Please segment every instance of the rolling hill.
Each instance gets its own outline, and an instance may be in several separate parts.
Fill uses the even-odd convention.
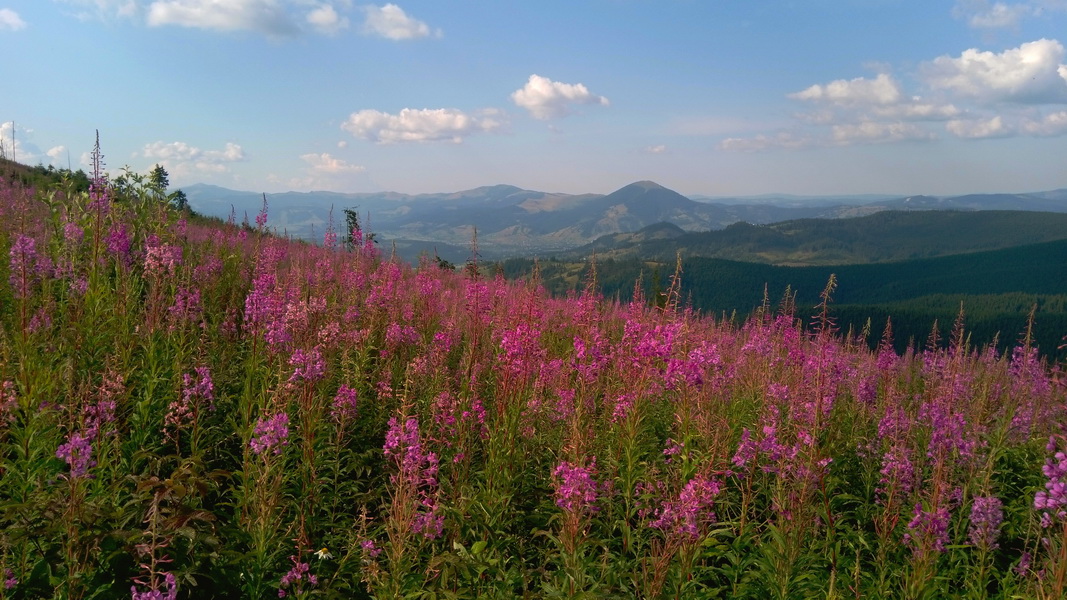
[[[791,266],[874,263],[918,259],[999,249],[1067,238],[1067,213],[1048,213],[1017,211],[900,211],[886,210],[866,216],[847,219],[806,219],[763,225],[736,223],[718,231],[684,232],[677,228],[667,229],[661,224],[646,230],[605,236],[590,244],[562,254],[560,258],[581,259],[595,254],[602,258],[638,258],[671,262],[677,254],[687,257],[702,257]]]

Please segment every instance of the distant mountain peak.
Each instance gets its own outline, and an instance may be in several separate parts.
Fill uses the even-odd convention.
[[[669,189],[657,183],[650,180],[641,180],[643,181],[638,181],[625,186],[620,189],[635,188],[639,188],[647,190],[660,189]]]

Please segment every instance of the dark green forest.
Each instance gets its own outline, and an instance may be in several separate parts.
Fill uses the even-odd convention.
[[[887,318],[891,318],[897,350],[902,352],[908,345],[923,347],[936,322],[944,339],[963,305],[965,326],[975,346],[996,342],[1000,350],[1010,347],[1026,329],[1029,312],[1036,306],[1033,334],[1037,345],[1047,355],[1063,356],[1062,346],[1067,326],[1067,239],[994,251],[889,263],[803,267],[787,267],[709,258],[683,258],[681,262],[680,298],[696,311],[740,320],[762,305],[767,295],[774,306],[788,293],[800,317],[812,312],[832,273],[839,282],[833,296],[833,312],[842,331],[860,332],[870,323],[872,344],[877,342]],[[668,288],[676,266],[673,262],[597,259],[595,279],[597,289],[607,297],[630,302],[638,278],[646,300],[655,303]],[[536,263],[544,287],[556,295],[582,289],[590,281],[590,262],[567,262],[550,259]],[[498,265],[508,279],[528,278],[534,270],[534,260],[513,258]]]

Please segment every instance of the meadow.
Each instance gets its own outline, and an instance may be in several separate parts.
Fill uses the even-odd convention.
[[[601,298],[592,272],[585,292],[552,298],[537,281],[507,282],[472,263],[455,271],[429,258],[415,267],[389,257],[365,231],[327,231],[320,246],[287,239],[266,228],[269,205],[251,220],[211,221],[174,208],[147,178],[127,172],[119,185],[100,174],[99,152],[87,193],[63,179],[31,188],[5,179],[0,192],[0,394],[0,598],[882,598],[1064,598],[1067,590],[1067,384],[1060,364],[1048,364],[1024,328],[1011,352],[969,345],[965,318],[935,335],[925,350],[894,353],[891,321],[871,332],[844,333],[835,327],[832,277],[817,306],[770,302],[741,324],[700,315],[685,307],[677,278],[655,299],[636,286],[631,303]]]

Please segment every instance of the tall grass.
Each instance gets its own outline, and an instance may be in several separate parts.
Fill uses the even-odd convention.
[[[536,283],[507,283],[472,269],[453,273],[428,260],[415,267],[383,257],[369,236],[341,245],[330,231],[321,247],[279,238],[267,230],[267,205],[254,225],[206,221],[168,208],[135,182],[118,191],[97,172],[90,192],[0,184],[0,246],[7,251],[0,290],[0,598],[539,598],[543,597],[736,598],[1063,598],[1067,587],[1067,389],[1060,367],[1043,364],[1026,336],[1011,355],[969,345],[962,317],[949,333],[951,344],[903,356],[893,354],[890,326],[878,351],[833,330],[831,284],[819,308],[767,307],[742,325],[698,316],[682,308],[671,292],[653,309],[639,296],[626,306],[586,293],[551,299]]]

